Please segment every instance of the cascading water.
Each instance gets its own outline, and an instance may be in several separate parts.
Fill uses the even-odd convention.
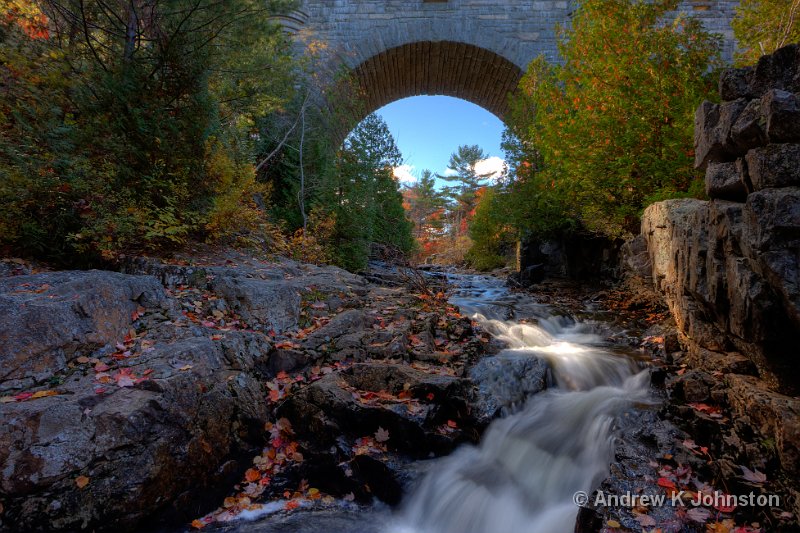
[[[452,300],[466,313],[471,314],[490,332],[509,346],[496,357],[536,357],[546,360],[550,367],[557,387],[534,396],[516,411],[491,423],[478,447],[464,447],[439,462],[426,476],[408,499],[391,530],[395,533],[556,533],[573,531],[578,509],[572,499],[577,491],[591,492],[606,475],[613,456],[613,419],[635,403],[648,401],[648,378],[646,372],[637,373],[629,359],[611,353],[588,326],[563,317],[550,316],[542,306],[521,308],[498,279],[464,276],[452,281],[461,290]],[[529,313],[536,324],[507,321],[509,313]]]

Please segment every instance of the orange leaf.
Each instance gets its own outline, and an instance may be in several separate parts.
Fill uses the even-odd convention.
[[[448,420],[447,422],[447,426],[451,428],[457,428],[457,424],[456,422],[452,420]]]
[[[251,468],[252,469],[248,469],[245,473],[245,479],[249,482],[251,483],[260,480],[261,476],[260,472],[258,470]]]
[[[675,483],[667,478],[662,477],[658,479],[657,484],[662,487],[668,488],[675,489],[676,487]]]
[[[75,480],[76,486],[80,489],[82,489],[88,485],[91,479],[83,475],[78,477]]]
[[[288,501],[285,505],[285,509],[288,510],[292,510],[297,508],[301,504],[295,500],[290,500],[292,501]]]

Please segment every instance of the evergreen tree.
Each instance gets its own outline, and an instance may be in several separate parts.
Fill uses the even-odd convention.
[[[455,185],[445,187],[444,194],[451,200],[450,213],[451,234],[454,238],[467,233],[468,220],[475,207],[477,199],[476,192],[487,183],[491,173],[480,174],[477,170],[478,163],[487,158],[487,154],[478,145],[461,145],[450,157],[448,169],[452,170],[454,174],[437,175],[437,177]]]
[[[372,113],[360,123],[346,139],[338,155],[337,173],[330,190],[332,211],[336,221],[336,250],[338,263],[344,267],[354,271],[365,267],[368,259],[370,244],[375,243],[394,246],[405,252],[410,252],[414,244],[411,232],[411,223],[406,217],[398,184],[393,175],[394,168],[402,164],[402,156],[386,124],[380,116]]]

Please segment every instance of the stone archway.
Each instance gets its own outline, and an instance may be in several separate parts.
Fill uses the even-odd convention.
[[[410,96],[427,95],[446,95],[463,99],[480,106],[502,119],[508,114],[508,95],[515,90],[523,73],[519,67],[507,59],[489,50],[461,42],[442,41],[411,43],[388,49],[364,61],[352,70],[364,97],[367,112],[373,111],[396,100]]]

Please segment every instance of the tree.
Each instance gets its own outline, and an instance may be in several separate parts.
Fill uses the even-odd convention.
[[[19,251],[58,261],[76,257],[115,259],[123,253],[178,247],[188,239],[228,234],[236,226],[259,226],[258,209],[252,198],[259,189],[253,169],[253,138],[255,117],[278,110],[291,91],[291,58],[287,41],[273,17],[293,4],[285,1],[233,0],[224,3],[201,0],[136,0],[118,3],[41,0],[42,11],[31,20],[45,21],[44,28],[31,33],[30,16],[24,24],[9,24],[9,16],[0,22],[3,89],[26,97],[3,105],[7,117],[0,139],[0,172],[11,177],[0,188],[0,200],[11,208],[0,216],[3,242]],[[15,13],[26,14],[17,7],[26,1],[14,0]]]
[[[404,195],[406,202],[408,215],[414,225],[414,237],[421,243],[429,239],[431,232],[442,229],[441,218],[432,218],[433,214],[440,213],[445,204],[445,199],[440,191],[436,190],[434,174],[426,168],[418,181],[405,188]]]
[[[474,215],[469,225],[469,234],[472,241],[472,245],[465,258],[472,267],[481,270],[489,270],[504,266],[506,262],[506,258],[514,248],[516,242],[515,233],[507,224],[504,207],[502,203],[504,199],[500,192],[499,186],[494,187],[484,187],[478,191],[478,201]]]
[[[445,187],[444,194],[452,200],[453,204],[450,208],[451,222],[451,234],[454,238],[466,234],[467,230],[468,220],[475,207],[477,190],[485,185],[492,173],[480,174],[477,170],[478,163],[488,158],[486,153],[478,145],[461,145],[450,157],[448,168],[454,173],[436,176],[441,179],[457,185]]]
[[[402,156],[386,124],[380,116],[371,113],[346,138],[337,158],[337,169],[327,202],[336,220],[335,247],[338,264],[351,270],[365,268],[371,243],[394,246],[405,252],[410,252],[414,245],[411,233],[411,223],[406,217],[398,184],[393,175],[393,169],[402,163]]]
[[[755,63],[760,56],[770,54],[776,50],[788,44],[800,42],[800,0],[742,0],[736,8],[736,14],[731,24],[737,41],[741,49],[737,54],[738,62],[745,65]]]
[[[694,110],[713,90],[711,71],[718,61],[719,40],[703,30],[699,22],[680,13],[670,21],[667,15],[678,7],[676,0],[587,0],[576,10],[570,29],[561,30],[559,48],[565,63],[553,66],[540,57],[532,62],[520,85],[520,90],[512,105],[511,131],[521,144],[516,169],[525,168],[510,188],[513,223],[519,230],[552,229],[570,225],[574,219],[590,230],[616,237],[638,232],[640,211],[652,201],[686,194],[702,182],[692,166],[692,138]]]

